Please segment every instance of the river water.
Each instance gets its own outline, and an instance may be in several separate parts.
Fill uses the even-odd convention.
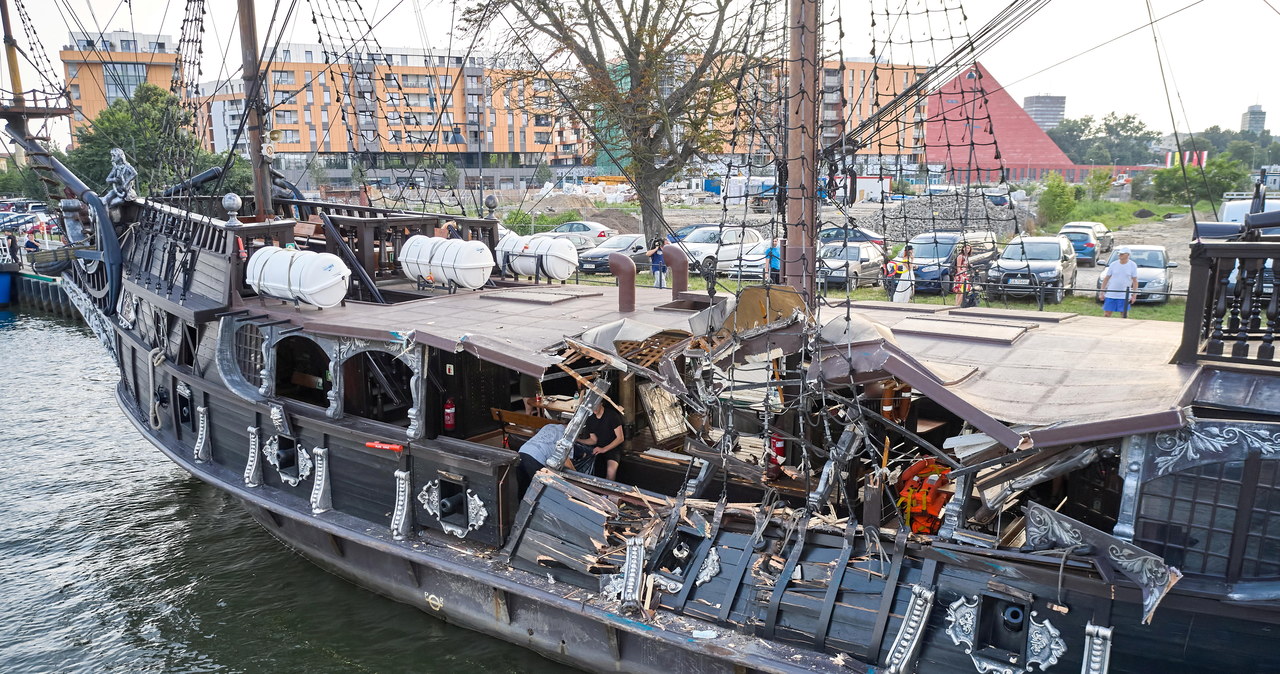
[[[373,595],[330,575],[289,551],[253,522],[235,500],[181,471],[138,435],[114,403],[115,367],[98,341],[86,328],[54,318],[0,310],[0,672],[569,672],[521,648],[446,624],[413,608]]]

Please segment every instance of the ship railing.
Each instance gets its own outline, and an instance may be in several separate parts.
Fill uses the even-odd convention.
[[[1174,362],[1215,361],[1280,366],[1275,347],[1277,330],[1280,326],[1280,286],[1275,281],[1274,269],[1280,268],[1280,240],[1246,242],[1200,242],[1192,245],[1190,279],[1182,340]]]

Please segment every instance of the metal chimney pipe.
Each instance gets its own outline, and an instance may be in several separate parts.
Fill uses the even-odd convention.
[[[618,301],[620,313],[631,313],[635,311],[636,275],[637,271],[635,263],[628,255],[618,252],[614,252],[609,255],[608,260],[611,272],[618,280]]]
[[[668,277],[671,284],[673,300],[678,298],[681,293],[688,292],[688,283],[689,261],[683,247],[673,243],[667,243],[662,249],[664,263],[669,269]]]

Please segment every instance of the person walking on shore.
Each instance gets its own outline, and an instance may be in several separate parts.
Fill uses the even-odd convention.
[[[1117,259],[1109,264],[1101,280],[1098,297],[1103,300],[1104,317],[1110,317],[1115,312],[1127,313],[1129,307],[1137,297],[1138,283],[1138,267],[1130,258],[1131,251],[1127,246],[1116,249]]]

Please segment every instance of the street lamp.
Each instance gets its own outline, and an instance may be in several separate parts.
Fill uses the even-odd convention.
[[[483,174],[483,141],[481,135],[482,127],[478,122],[469,121],[465,124],[477,127],[477,171],[479,179],[479,198],[477,204],[478,215],[484,218],[483,209],[488,208],[489,212],[487,217],[493,218],[493,212],[497,206],[497,199],[491,195],[487,200],[484,195]],[[460,126],[455,124],[452,129],[450,140],[452,144],[461,144],[465,145],[466,141],[460,130]]]

